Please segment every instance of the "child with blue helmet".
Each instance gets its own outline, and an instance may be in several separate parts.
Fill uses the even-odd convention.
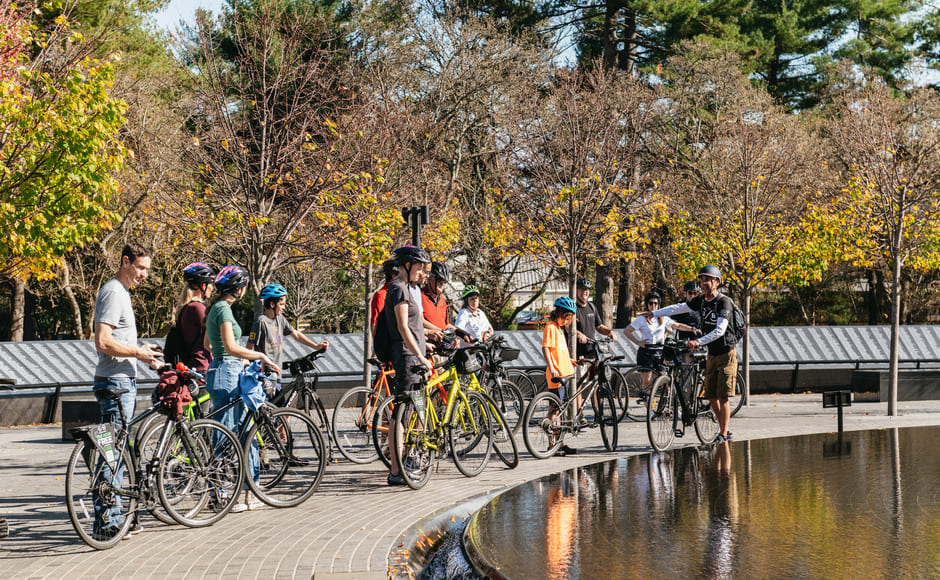
[[[259,298],[263,304],[263,311],[254,322],[248,339],[247,348],[265,353],[279,369],[282,362],[283,338],[288,336],[309,347],[316,350],[324,350],[329,346],[327,341],[316,343],[299,331],[293,328],[283,314],[286,303],[287,290],[280,284],[272,283],[265,286],[259,294]]]

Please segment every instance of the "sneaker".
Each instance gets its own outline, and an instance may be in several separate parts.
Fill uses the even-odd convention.
[[[237,502],[231,508],[229,513],[240,513],[248,510],[249,508],[247,504],[242,502]]]
[[[407,485],[406,481],[400,473],[396,473],[394,474],[390,473],[387,477],[387,484],[390,486],[402,486]]]
[[[126,534],[122,538],[122,540],[128,540],[132,536],[141,532],[145,529],[139,522],[135,522],[128,530]]]
[[[250,491],[246,491],[246,505],[248,510],[256,510],[267,505]]]
[[[725,435],[725,439],[728,441],[732,440],[733,437],[731,432],[730,431]]]
[[[577,454],[577,449],[570,447],[567,445],[563,444],[559,451],[565,455],[566,456],[573,455]]]

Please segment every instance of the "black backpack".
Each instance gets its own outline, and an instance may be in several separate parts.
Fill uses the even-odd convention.
[[[185,362],[191,354],[196,341],[200,340],[201,334],[197,337],[193,343],[187,344],[184,339],[180,327],[180,318],[178,317],[175,324],[170,330],[166,337],[163,352],[163,358],[165,363],[174,366],[179,362]]]
[[[384,363],[391,362],[392,355],[391,348],[392,338],[384,305],[376,321],[376,326],[373,344],[373,348],[377,359]]]
[[[744,314],[732,300],[733,308],[730,324],[730,332],[734,337],[734,343],[737,344],[747,333],[747,326]]]

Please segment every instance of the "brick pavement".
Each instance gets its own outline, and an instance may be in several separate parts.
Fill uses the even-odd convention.
[[[165,525],[148,517],[143,522],[147,530],[107,551],[94,551],[80,541],[70,525],[63,500],[65,464],[72,445],[60,441],[60,426],[23,427],[0,429],[0,514],[10,521],[11,537],[0,540],[0,578],[168,578],[310,578],[340,580],[386,578],[389,554],[401,549],[399,544],[414,535],[430,515],[451,509],[455,515],[464,515],[458,506],[471,498],[503,489],[518,483],[572,467],[649,451],[644,424],[622,422],[618,452],[605,453],[595,430],[573,442],[581,452],[576,456],[537,461],[526,453],[520,436],[521,464],[516,470],[507,470],[495,457],[482,475],[472,479],[463,478],[450,463],[444,463],[425,489],[418,491],[385,486],[385,472],[378,463],[363,466],[340,462],[330,466],[318,492],[299,507],[281,510],[270,508],[230,515],[211,528],[193,529]],[[764,395],[754,397],[751,405],[731,421],[736,440],[835,431],[835,410],[821,408],[821,395]],[[847,430],[940,424],[940,401],[900,402],[900,417],[885,417],[886,403],[857,403],[846,411],[845,426]],[[697,444],[691,429],[680,445]]]

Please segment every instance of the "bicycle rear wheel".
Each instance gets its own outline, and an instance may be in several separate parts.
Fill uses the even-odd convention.
[[[487,404],[486,409],[490,412],[491,436],[493,443],[493,449],[502,462],[508,467],[512,469],[518,466],[519,461],[517,444],[508,420],[500,410],[497,404],[486,394],[484,398]]]
[[[744,392],[746,382],[745,381],[743,370],[739,370],[736,376],[735,387],[735,391],[733,396],[729,398],[729,404],[731,411],[731,417],[735,416],[742,407],[744,402],[743,392]]]
[[[222,424],[213,420],[204,419],[186,423],[178,423],[161,454],[157,472],[157,490],[164,509],[177,523],[190,527],[203,527],[213,524],[226,515],[236,501],[244,479],[245,463],[241,445],[234,433]]]
[[[671,379],[667,374],[658,378],[653,382],[647,404],[647,432],[651,444],[654,449],[661,452],[669,448],[675,437],[676,402],[675,393]]]
[[[653,372],[648,369],[635,367],[623,374],[623,381],[626,388],[626,398],[630,400],[626,407],[621,407],[621,411],[632,421],[640,422],[646,420],[646,401],[649,396],[650,387],[643,389],[644,374]],[[652,383],[652,377],[650,374],[650,380]]]
[[[600,429],[603,442],[606,450],[610,452],[615,451],[617,447],[618,437],[618,424],[617,409],[612,395],[606,386],[602,385],[596,389],[595,395],[592,399],[592,403],[594,407],[594,420]]]
[[[706,444],[714,443],[720,431],[717,418],[711,408],[708,400],[701,397],[696,397],[696,404],[697,408],[694,426],[696,434],[701,443]]]
[[[371,430],[373,445],[377,456],[387,468],[391,467],[391,451],[388,438],[389,434],[389,426],[393,419],[394,415],[394,396],[384,399],[376,408],[373,414],[371,422]]]
[[[480,394],[475,392],[468,392],[466,401],[459,400],[453,411],[453,416],[448,426],[449,441],[453,460],[458,470],[467,477],[475,477],[487,466],[492,449],[493,443],[490,422],[490,415],[487,411],[485,402]]]
[[[539,391],[537,384],[531,376],[524,371],[518,370],[509,370],[507,373],[508,380],[517,387],[523,398],[524,403],[529,403]]]
[[[94,446],[86,446],[85,440],[78,440],[68,461],[65,482],[66,503],[71,524],[82,540],[91,547],[100,550],[108,549],[120,542],[132,524],[137,501],[132,498],[120,496],[120,491],[135,489],[135,476],[130,456],[126,449],[122,450],[117,466],[118,477],[109,469]]]
[[[425,486],[430,479],[433,462],[434,451],[429,444],[431,434],[426,423],[419,420],[413,401],[409,400],[396,404],[394,413],[396,424],[403,426],[403,441],[393,449],[402,476],[408,486],[416,490]]]
[[[270,418],[258,419],[245,440],[254,443],[260,434],[259,455],[259,477],[257,481],[249,474],[248,481],[249,487],[262,501],[274,507],[292,507],[298,505],[310,497],[321,483],[326,466],[327,458],[323,436],[314,421],[304,413],[293,409],[281,408],[270,412]]]
[[[363,464],[370,463],[378,458],[378,454],[372,441],[372,418],[379,401],[370,387],[361,386],[348,390],[340,399],[334,409],[331,427],[334,439],[341,454],[348,460],[354,463]]]
[[[522,393],[516,385],[497,376],[487,383],[487,392],[494,403],[507,420],[512,433],[516,434],[520,428],[522,419],[525,409],[525,401]]]
[[[617,421],[620,422],[627,416],[631,401],[630,401],[628,388],[626,382],[622,373],[616,368],[608,366],[609,377],[608,381],[611,394],[615,402],[615,412]]]
[[[563,443],[564,433],[561,428],[563,409],[559,396],[546,390],[537,394],[528,405],[523,419],[523,436],[525,445],[529,452],[537,459],[543,459],[553,456]]]

